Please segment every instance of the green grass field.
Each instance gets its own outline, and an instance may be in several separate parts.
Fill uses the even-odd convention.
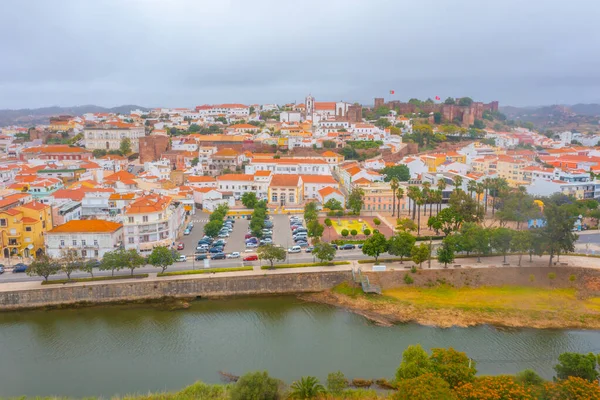
[[[358,219],[348,220],[342,219],[338,224],[338,220],[334,218],[331,219],[333,225],[332,225],[336,232],[340,235],[343,229],[347,229],[350,233],[354,228],[359,234],[362,234],[364,227],[373,231],[373,229],[370,224],[364,221],[359,222]]]

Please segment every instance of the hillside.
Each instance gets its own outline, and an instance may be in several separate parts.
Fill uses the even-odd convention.
[[[500,111],[506,115],[509,120],[533,123],[537,129],[567,130],[588,131],[597,131],[600,129],[599,125],[600,115],[600,104],[577,104],[573,105],[556,105],[533,107],[501,107]]]
[[[109,108],[93,105],[81,105],[83,106],[63,107],[56,106],[32,109],[20,109],[16,110],[6,109],[0,110],[0,126],[17,125],[22,125],[26,126],[38,124],[49,124],[49,117],[60,115],[81,115],[87,113],[118,113],[127,114],[132,110],[138,109],[146,111],[150,108],[141,107],[136,105],[125,105]]]

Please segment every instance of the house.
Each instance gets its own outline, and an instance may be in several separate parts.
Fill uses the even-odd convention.
[[[112,188],[93,188],[86,192],[82,200],[82,217],[87,217],[104,218],[111,215],[109,207],[109,197],[116,191]]]
[[[281,174],[279,175],[274,175],[271,180],[269,185],[268,194],[269,203],[282,206],[287,206],[291,205],[296,206],[300,205],[304,201],[303,192],[303,183],[300,175]]]
[[[267,197],[269,184],[271,180],[271,171],[257,171],[254,175],[246,174],[225,174],[217,177],[218,190],[225,192],[232,192],[234,197],[238,199],[246,192],[254,192],[259,199]]]
[[[428,172],[429,169],[425,162],[419,157],[410,157],[410,156],[402,159],[398,164],[401,165],[405,165],[409,168],[410,176],[413,180],[414,179],[426,172]]]
[[[75,250],[78,256],[84,259],[101,259],[106,253],[119,248],[123,241],[123,224],[102,220],[71,220],[54,228],[46,233],[46,254],[52,257],[59,258],[68,250]]]
[[[0,211],[0,246],[2,249],[2,254],[4,258],[15,257],[13,256],[28,258],[37,256],[44,253],[44,233],[51,229],[53,225],[51,207],[38,201],[34,201],[6,210]]]
[[[132,202],[125,208],[123,221],[124,231],[124,245],[126,249],[136,249],[142,253],[151,251],[154,247],[161,246],[171,246],[177,238],[184,223],[185,214],[184,209],[181,203],[174,201],[171,197],[151,194],[139,198]]]
[[[122,140],[129,139],[131,147],[131,151],[135,153],[139,152],[139,139],[145,136],[145,127],[118,121],[108,121],[110,122],[87,124],[83,131],[86,148],[93,150],[97,149],[109,151],[110,150],[119,150]]]
[[[277,158],[263,159],[253,158],[245,168],[246,174],[253,174],[257,171],[270,171],[274,174],[311,175],[331,175],[331,169],[328,163],[324,160],[320,158]]]
[[[339,201],[342,206],[346,205],[345,204],[345,198],[343,194],[339,190],[333,187],[329,186],[323,188],[319,190],[316,197],[319,202],[323,205],[332,199]]]
[[[104,180],[104,184],[113,188],[117,191],[122,192],[126,192],[138,189],[137,188],[137,182],[133,179],[136,179],[136,176],[126,171],[122,170],[108,176]]]
[[[392,212],[392,208],[395,203],[396,210],[398,207],[398,198],[394,199],[394,193],[388,182],[371,182],[363,179],[355,181],[354,186],[361,189],[364,193],[363,200],[363,211]],[[406,195],[400,202],[400,209],[403,210],[407,209],[406,200]],[[403,187],[405,193],[407,193],[408,187]]]
[[[318,199],[319,191],[324,188],[330,187],[339,190],[339,184],[332,176],[322,175],[301,175],[302,180],[303,184],[303,193],[304,199]]]
[[[63,183],[60,179],[56,178],[42,178],[29,183],[27,192],[32,196],[34,200],[37,200],[44,203],[49,201],[51,196],[57,191],[63,187]]]
[[[223,198],[222,193],[213,187],[193,187],[193,195],[194,203],[200,206],[200,208],[203,208],[203,205],[206,200],[219,200]]]
[[[43,145],[41,146],[36,146],[23,149],[20,154],[20,159],[23,160],[39,159],[44,160],[89,160],[92,156],[92,152],[80,147],[65,145]]]
[[[195,188],[202,188],[206,187],[215,188],[218,186],[215,177],[209,176],[205,176],[187,175],[186,178],[188,185]]]
[[[260,129],[260,128],[254,125],[248,124],[235,124],[228,127],[227,130],[232,132],[236,134],[255,133],[257,133]]]
[[[208,164],[209,170],[210,175],[220,175],[223,171],[227,170],[231,171],[235,171],[242,166],[242,158],[243,154],[231,148],[226,148],[219,150],[210,156],[210,159]]]

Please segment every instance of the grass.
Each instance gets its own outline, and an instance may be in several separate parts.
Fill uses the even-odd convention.
[[[358,222],[358,219],[352,220],[342,219],[339,224],[337,218],[331,218],[332,226],[335,230],[337,234],[341,236],[342,229],[347,229],[350,233],[354,228],[361,235],[363,231],[363,226],[372,231],[374,230],[366,221]]]
[[[189,275],[199,274],[220,273],[227,272],[248,271],[253,270],[253,266],[246,266],[244,267],[222,268],[204,269],[192,270],[174,271],[162,273],[158,273],[157,276],[160,277],[170,276]]]
[[[354,298],[364,295],[364,294],[361,288],[353,286],[347,282],[344,282],[332,288],[332,291],[336,293],[348,296]]]
[[[321,262],[313,263],[291,264],[286,264],[274,265],[272,269],[270,265],[261,266],[262,271],[263,270],[276,269],[299,268],[311,267],[320,266],[325,266],[346,265],[351,263],[347,261],[336,261],[334,262]]]
[[[449,308],[491,310],[518,310],[541,311],[564,311],[595,312],[600,311],[600,298],[593,298],[586,300],[578,300],[577,291],[573,288],[548,289],[544,288],[517,286],[486,287],[476,288],[455,288],[445,285],[432,288],[419,288],[407,287],[388,290],[384,291],[384,295],[419,306],[430,308]]]
[[[132,279],[147,278],[149,274],[136,274],[134,275],[129,275],[107,276],[83,278],[64,279],[43,281],[42,285],[64,284],[73,283],[89,282],[102,281],[113,280]]]

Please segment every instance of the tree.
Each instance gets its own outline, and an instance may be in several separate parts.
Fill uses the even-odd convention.
[[[390,188],[392,189],[393,193],[392,200],[393,198],[392,213],[392,218],[395,214],[395,209],[396,191],[399,187],[398,179],[396,177],[392,177],[390,180]]]
[[[448,97],[444,102],[444,104],[450,105],[454,105],[455,103],[455,99],[451,97]]]
[[[281,384],[281,382],[274,378],[270,377],[266,371],[261,372],[253,372],[243,375],[232,388],[230,396],[231,400],[278,400],[281,398],[279,393]]]
[[[332,198],[331,199],[327,201],[324,205],[324,207],[330,210],[342,210],[343,208],[343,206],[341,202],[336,199]]]
[[[404,189],[401,187],[400,186],[397,190],[396,196],[397,202],[397,208],[398,206],[397,214],[398,218],[400,215],[400,209],[401,203],[404,197]]]
[[[397,390],[391,397],[392,400],[456,400],[449,385],[440,377],[431,373],[427,373],[411,379],[399,380]]]
[[[363,208],[364,202],[363,197],[364,199],[364,191],[359,188],[354,188],[348,197],[347,208],[351,209],[355,215],[359,215],[362,208]]]
[[[336,249],[331,244],[324,242],[319,242],[314,245],[313,253],[316,257],[318,259],[322,262],[328,262],[332,261],[335,257],[336,253]]]
[[[452,207],[445,208],[435,216],[429,218],[428,222],[428,226],[432,227],[433,229],[440,230],[447,236],[452,232],[455,232],[459,230],[463,221],[464,221],[461,215]]]
[[[528,388],[515,381],[514,377],[506,375],[500,375],[498,376],[484,376],[473,381],[462,384],[457,387],[454,392],[457,398],[461,400],[535,400],[536,398],[531,388]]]
[[[516,190],[505,195],[502,200],[496,216],[500,221],[501,225],[505,225],[507,221],[513,221],[517,223],[517,229],[519,229],[522,223],[526,222],[533,217],[539,217],[541,213],[539,207],[534,202],[534,198],[526,193],[524,190]]]
[[[571,376],[565,379],[554,382],[545,383],[543,390],[543,395],[542,399],[561,400],[600,400],[600,389],[596,382],[590,382],[581,378]]]
[[[83,261],[82,257],[79,256],[76,249],[67,249],[65,250],[61,250],[59,262],[61,267],[61,270],[67,275],[67,279],[71,279],[70,277],[73,272],[81,268]]]
[[[202,129],[201,128],[199,125],[195,124],[191,124],[188,129],[188,131],[192,133],[198,132]]]
[[[131,274],[133,277],[134,270],[144,265],[145,265],[146,261],[145,257],[141,256],[135,249],[130,249],[128,250],[118,250],[119,254],[120,261],[123,266],[131,270]]]
[[[379,218],[375,218],[374,217],[373,222],[378,228],[381,223],[381,220]]]
[[[388,243],[384,235],[379,232],[374,232],[373,236],[372,236],[365,240],[362,250],[363,254],[370,256],[375,258],[375,262],[377,264],[378,258],[381,254],[386,252],[388,248]]]
[[[458,175],[455,175],[453,178],[453,185],[455,189],[453,190],[457,191],[461,190],[463,182],[463,180],[462,176]]]
[[[472,98],[468,97],[463,97],[459,99],[458,104],[460,106],[470,106],[473,102]]]
[[[208,222],[204,227],[204,234],[210,237],[216,237],[219,233],[222,227],[223,223],[222,221],[215,220]]]
[[[510,249],[513,232],[512,230],[507,228],[499,227],[500,228],[493,229],[491,233],[491,247],[500,252],[504,256],[503,262],[506,263],[506,254]]]
[[[474,244],[474,250],[477,251],[477,262],[480,263],[481,261],[481,256],[489,254],[490,250],[490,230],[477,226],[477,228],[473,230]]]
[[[485,129],[486,126],[484,121],[479,119],[475,119],[473,124],[472,127],[476,129]]]
[[[307,202],[304,208],[304,218],[307,223],[307,225],[309,221],[317,220],[318,216],[318,211],[317,204],[314,202]]]
[[[322,237],[324,230],[324,226],[319,223],[318,220],[315,219],[310,221],[307,224],[307,235],[312,238],[318,238]]]
[[[393,236],[389,239],[388,248],[388,253],[395,256],[400,256],[400,262],[403,263],[403,257],[411,257],[411,251],[413,247],[416,242],[416,238],[408,232],[399,232]]]
[[[191,166],[193,167],[197,166],[199,162],[199,158],[198,157],[194,157],[196,158],[193,158],[191,162]]]
[[[286,258],[286,252],[283,248],[275,246],[271,244],[267,244],[262,246],[258,247],[257,252],[259,259],[266,260],[270,262],[270,267],[273,268],[275,261],[284,261]]]
[[[85,272],[90,274],[92,278],[94,277],[93,270],[94,268],[98,266],[98,261],[96,260],[88,260],[81,265],[81,270]]]
[[[569,377],[577,377],[593,383],[598,378],[599,374],[596,369],[597,363],[597,357],[593,353],[583,354],[566,352],[560,355],[558,359],[559,363],[554,368],[557,374],[557,379],[566,379]]]
[[[258,201],[257,197],[255,192],[246,192],[242,195],[241,199],[242,203],[246,208],[253,209],[256,205]]]
[[[363,232],[364,235],[368,237],[369,236],[370,236],[372,232],[371,231],[371,230],[367,228],[367,230],[366,228]]]
[[[132,149],[131,144],[131,140],[128,138],[123,138],[120,143],[120,145],[119,149],[123,155],[127,155],[131,153]]]
[[[541,377],[534,371],[530,369],[527,369],[520,372],[515,375],[515,381],[522,384],[526,386],[539,386],[544,383],[544,379]]]
[[[483,214],[476,200],[461,190],[455,191],[450,195],[449,204],[452,209],[459,215],[462,222],[480,222],[483,218]]]
[[[102,149],[96,149],[92,151],[92,154],[94,158],[99,158],[104,156],[107,154],[106,150]]]
[[[380,171],[382,175],[385,175],[384,181],[391,182],[394,177],[397,181],[403,182],[407,182],[410,178],[410,172],[409,168],[405,165],[401,164],[402,165],[389,166],[384,168]]]
[[[346,229],[342,229],[341,234],[343,237],[347,237],[349,235],[349,231]]]
[[[36,258],[28,267],[26,271],[27,275],[32,276],[39,276],[43,277],[45,281],[48,281],[49,276],[57,274],[60,270],[60,266],[57,261],[45,255],[43,255]]]
[[[350,232],[351,236],[355,237],[358,233],[359,232],[355,229],[352,229]]]
[[[421,192],[419,187],[415,186],[409,186],[408,191],[407,197],[412,201],[412,209],[413,207],[412,216],[412,220],[415,221],[416,217],[416,210],[417,202],[421,195]]]
[[[452,348],[445,349],[443,348],[433,348],[431,358],[430,356],[432,371],[442,378],[453,388],[459,385],[461,383],[472,382],[477,372],[476,367],[476,362],[468,357],[466,353],[457,351]]]
[[[320,384],[318,378],[311,376],[306,376],[308,377],[303,377],[298,381],[293,382],[290,388],[291,390],[290,397],[293,399],[313,399],[319,395],[325,392],[324,386]]]
[[[348,382],[345,376],[341,371],[338,371],[333,373],[329,373],[327,377],[327,382],[326,384],[328,392],[333,393],[331,394],[337,395],[341,394],[346,387],[348,386]]]
[[[402,355],[402,361],[396,372],[396,378],[398,381],[415,378],[432,372],[433,368],[430,358],[426,351],[422,348],[420,344],[407,346]]]
[[[161,272],[164,273],[167,268],[175,262],[175,256],[172,250],[164,246],[160,246],[154,248],[151,253],[148,257],[148,263],[154,267],[161,268]]]
[[[412,261],[419,265],[422,269],[422,263],[430,258],[430,254],[431,254],[429,246],[425,244],[421,244],[418,246],[414,246],[411,250],[411,257]]]
[[[391,122],[386,118],[380,118],[376,121],[375,121],[374,125],[382,129],[387,128],[390,126],[391,126]]]
[[[525,252],[529,251],[532,245],[532,236],[530,231],[514,231],[511,238],[510,247],[511,251],[516,252],[519,254],[518,262],[518,266],[521,266],[521,262],[522,256]]]
[[[403,219],[398,219],[397,222],[396,230],[403,231],[417,231],[417,226],[415,222],[412,219],[408,218],[401,218]]]
[[[550,254],[549,265],[551,265],[554,255],[558,254],[562,251],[574,251],[574,244],[578,237],[572,230],[574,222],[574,216],[567,205],[558,206],[551,203],[545,206],[544,210],[544,214],[546,221],[546,225],[539,230],[540,237],[544,250]]]
[[[447,264],[453,262],[455,258],[455,238],[452,236],[448,236],[442,241],[442,245],[437,251],[438,260],[440,263],[444,263],[444,267],[447,267]]]
[[[118,250],[110,251],[105,253],[102,259],[99,269],[103,271],[111,270],[111,275],[114,276],[115,270],[119,270],[123,268],[123,264],[120,262],[119,253],[120,249]]]

